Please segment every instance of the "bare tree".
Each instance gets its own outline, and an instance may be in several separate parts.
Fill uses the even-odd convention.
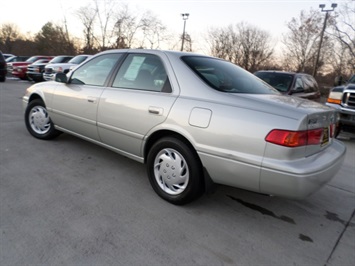
[[[114,0],[93,0],[99,24],[100,34],[101,32],[100,40],[97,40],[99,44],[100,48],[101,52],[102,51],[108,48],[110,40],[111,40],[112,36],[112,29],[110,32],[109,28],[111,28],[110,22],[112,21],[114,14],[115,6],[115,2],[112,1]]]
[[[97,15],[97,10],[89,5],[90,6],[84,6],[78,9],[76,13],[79,18],[81,21],[84,28],[83,30],[84,36],[84,45],[83,52],[91,54],[96,52],[95,43],[94,30],[95,22]]]
[[[321,14],[323,13],[311,9],[309,13],[302,10],[300,14],[299,18],[292,18],[290,22],[287,25],[289,32],[283,36],[283,41],[282,41],[286,48],[284,51],[284,55],[285,65],[295,71],[311,73],[314,66],[320,39],[320,35],[322,31],[323,21]],[[322,51],[318,67],[322,67],[326,62],[326,56],[329,52],[331,45],[329,37],[326,33],[323,38]],[[333,23],[331,16],[328,21],[329,24]]]
[[[273,53],[273,49],[271,46],[271,37],[269,33],[265,31],[261,30],[254,26],[248,24],[242,23],[237,24],[238,33],[238,37],[241,49],[241,57],[239,61],[239,65],[246,69],[252,72],[256,71],[259,67],[268,61],[271,57]]]
[[[147,47],[151,49],[156,49],[160,48],[160,43],[163,41],[168,39],[168,36],[166,32],[167,29],[165,25],[154,15],[149,11],[142,15],[143,16],[140,22],[140,27],[143,33],[143,38],[141,43],[141,47],[145,47],[144,43],[148,41],[148,43]]]
[[[333,62],[335,63],[335,72],[339,75],[343,72],[343,74],[348,75],[355,72],[355,5],[351,2],[355,2],[350,0],[340,4],[337,12],[336,10],[336,21],[333,25],[333,31],[331,34],[335,39],[337,41],[337,45],[335,45],[334,54],[336,57]]]
[[[114,15],[114,22],[115,20],[113,31],[114,31],[114,35],[115,42],[113,46],[115,48],[131,48],[138,30],[141,26],[140,21],[138,21],[138,17],[132,14],[127,5],[122,5]]]
[[[209,41],[211,48],[211,55],[228,60],[239,65],[252,73],[269,62],[273,54],[273,49],[271,45],[271,35],[265,31],[261,30],[254,26],[242,22],[233,27],[232,25],[222,28],[213,29],[209,31]]]
[[[210,51],[211,55],[216,57],[225,59],[234,63],[237,63],[238,59],[240,56],[239,51],[240,53],[240,45],[238,41],[238,35],[233,26],[229,25],[228,27],[213,28],[208,31],[207,43],[208,41],[210,45]]]
[[[20,34],[17,25],[9,23],[7,23],[0,26],[0,44],[2,44],[3,48],[6,52],[11,53],[13,52],[14,45],[16,40],[17,40],[20,38]]]

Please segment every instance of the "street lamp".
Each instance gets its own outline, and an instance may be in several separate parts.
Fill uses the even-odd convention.
[[[185,33],[186,21],[188,19],[189,15],[189,13],[182,13],[181,15],[183,19],[184,23],[183,29],[182,42],[181,47],[181,51],[183,51],[185,37]]]
[[[320,3],[319,8],[321,8],[321,12],[326,12],[325,18],[324,21],[323,28],[321,32],[319,45],[317,53],[316,61],[314,66],[313,75],[315,77],[317,73],[319,61],[321,47],[322,45],[324,33],[326,28],[326,24],[329,16],[329,12],[334,11],[334,10],[337,6],[336,2],[331,4],[331,9],[325,9],[326,4],[321,4]]]

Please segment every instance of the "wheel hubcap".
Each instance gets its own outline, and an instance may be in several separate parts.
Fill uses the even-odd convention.
[[[154,172],[155,178],[158,184],[162,190],[171,195],[176,195],[182,193],[186,188],[188,184],[189,180],[189,171],[188,166],[184,158],[180,153],[175,150],[171,149],[164,149],[158,153],[155,159],[154,166]]]
[[[47,133],[50,129],[51,124],[50,123],[50,119],[48,114],[45,108],[41,106],[35,106],[31,111],[29,115],[29,122],[32,129],[32,130],[38,134],[43,134]]]

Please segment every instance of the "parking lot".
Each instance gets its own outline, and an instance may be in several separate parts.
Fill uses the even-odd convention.
[[[347,154],[342,168],[332,181],[315,194],[305,200],[297,201],[265,196],[224,186],[218,186],[215,192],[204,196],[191,204],[184,206],[174,206],[164,201],[156,195],[150,185],[143,165],[83,140],[64,134],[52,141],[43,141],[33,138],[27,131],[23,120],[22,97],[30,82],[9,79],[0,85],[0,265],[323,265],[355,265],[355,135],[341,133],[340,138],[347,146]]]

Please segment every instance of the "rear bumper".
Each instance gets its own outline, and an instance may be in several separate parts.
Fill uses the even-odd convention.
[[[303,158],[295,160],[270,159],[266,158],[262,159],[261,167],[256,161],[247,160],[245,156],[236,160],[231,157],[223,157],[201,152],[198,153],[203,165],[214,183],[248,190],[260,193],[294,199],[301,199],[305,198],[318,190],[333,178],[340,168],[345,157],[346,152],[346,148],[344,144],[338,140],[332,139],[332,141],[326,149],[316,154]]]
[[[307,157],[301,160],[285,162],[278,164],[275,162],[265,160],[261,170],[260,185],[260,192],[262,193],[296,199],[303,199],[314,193],[331,180],[339,170],[345,157],[346,149],[345,145],[337,140],[333,140],[332,144],[320,153]],[[278,166],[281,165],[282,169]]]

